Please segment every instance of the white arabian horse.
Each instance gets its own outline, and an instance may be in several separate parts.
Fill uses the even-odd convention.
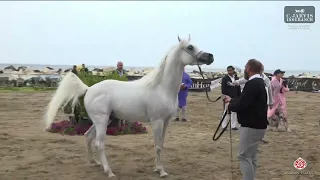
[[[156,166],[154,171],[160,173],[160,178],[168,175],[164,170],[160,160],[161,151],[163,147],[164,140],[167,127],[171,118],[175,114],[178,103],[178,94],[181,84],[183,70],[186,65],[200,65],[205,64],[210,65],[214,60],[213,55],[209,53],[201,51],[194,45],[190,44],[190,34],[188,40],[182,40],[178,37],[179,43],[175,46],[166,54],[159,67],[148,74],[139,80],[126,82],[114,80],[106,80],[89,87],[82,82],[76,75],[70,72],[63,78],[48,107],[45,117],[46,128],[50,128],[53,121],[59,108],[72,100],[73,108],[77,103],[79,97],[84,95],[84,104],[89,117],[92,121],[93,125],[85,134],[87,141],[88,157],[90,162],[100,164],[94,157],[93,148],[95,147],[100,157],[101,162],[105,172],[109,178],[115,176],[110,167],[105,154],[105,145],[106,129],[109,123],[109,115],[113,112],[116,117],[128,121],[132,121],[151,122],[154,139],[156,155],[155,164]],[[95,142],[94,147],[92,142]]]

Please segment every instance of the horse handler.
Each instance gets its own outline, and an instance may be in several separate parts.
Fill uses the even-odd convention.
[[[266,132],[267,125],[269,124],[267,118],[267,95],[264,82],[260,74],[262,70],[262,63],[254,59],[252,59],[247,62],[245,69],[244,76],[248,81],[245,85],[243,90],[239,98],[234,98],[232,99],[227,95],[224,100],[227,105],[229,111],[237,112],[238,116],[238,120],[241,125],[240,130],[239,151],[240,169],[242,173],[243,180],[254,180],[256,175],[257,159],[258,146],[264,137]]]
[[[264,81],[267,94],[267,104],[270,110],[271,108],[272,110],[273,105],[273,101],[272,90],[270,80],[266,74],[264,74],[264,66],[262,63],[262,67],[261,76]],[[240,79],[235,81],[231,84],[238,86],[244,85],[248,80],[244,79],[246,78],[242,78]],[[268,141],[264,140],[261,141],[264,143],[268,143]]]

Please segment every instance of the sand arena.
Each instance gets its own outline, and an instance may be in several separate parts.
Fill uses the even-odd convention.
[[[81,136],[65,136],[43,132],[41,121],[46,107],[51,97],[52,92],[0,92],[0,180],[20,180],[24,179],[37,180],[60,180],[64,179],[73,180],[94,180],[107,179],[101,168],[88,163],[86,159],[86,153],[85,138]],[[171,122],[165,141],[162,159],[164,168],[170,175],[165,179],[174,180],[223,180],[230,179],[230,148],[228,132],[216,143],[211,140],[213,132],[216,128],[222,111],[222,106],[220,102],[213,104],[207,101],[204,93],[196,93],[190,92],[188,110],[189,122]],[[320,179],[320,148],[319,121],[320,117],[319,110],[320,94],[288,92],[288,105],[289,123],[293,132],[267,132],[266,140],[270,142],[269,144],[261,144],[259,152],[258,179],[263,180]],[[147,123],[149,134],[137,135],[107,136],[106,151],[111,168],[119,180],[156,180],[160,177],[153,172],[155,156],[152,133]],[[305,170],[316,174],[312,176],[285,175],[286,172],[297,172],[293,166],[293,161],[300,157],[307,161],[308,165]],[[236,155],[239,134],[236,131],[233,135],[234,179],[240,179],[239,165]],[[56,119],[60,120],[68,118],[63,113],[59,113]],[[218,96],[218,91],[211,93],[212,98]]]

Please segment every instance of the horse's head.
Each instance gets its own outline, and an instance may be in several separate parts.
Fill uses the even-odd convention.
[[[179,36],[178,35],[179,44],[180,42],[179,47],[181,47],[177,50],[181,50],[180,57],[180,59],[184,65],[200,65],[204,64],[209,65],[213,63],[214,59],[213,55],[210,53],[204,52],[194,45],[190,43],[190,34],[188,40],[181,40]]]

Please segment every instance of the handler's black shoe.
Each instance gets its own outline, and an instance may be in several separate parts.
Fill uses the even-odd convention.
[[[184,118],[183,117],[182,121],[185,122],[188,120]]]
[[[179,118],[175,118],[175,121],[179,121]]]
[[[240,129],[237,128],[232,128],[232,130],[236,131]]]

